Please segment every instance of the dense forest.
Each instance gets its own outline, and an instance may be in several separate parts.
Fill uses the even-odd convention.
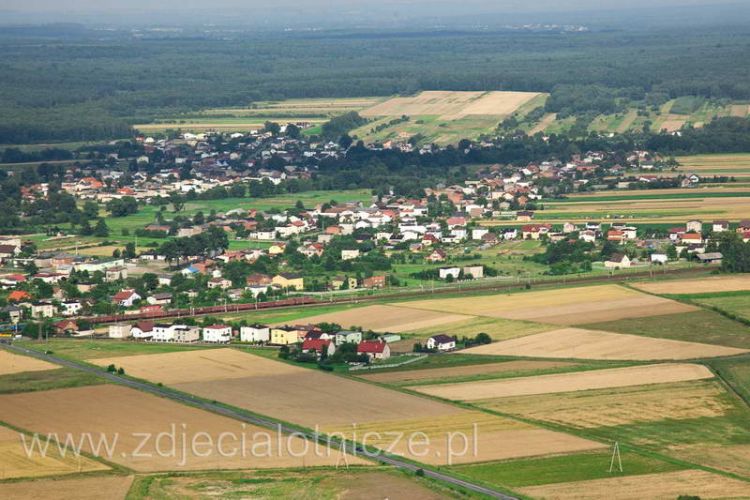
[[[399,94],[428,89],[463,90],[512,90],[553,92],[548,107],[563,114],[610,111],[623,99],[659,102],[671,97],[687,95],[750,100],[750,67],[747,56],[750,46],[750,28],[721,29],[692,27],[590,32],[577,33],[484,31],[468,32],[365,33],[332,31],[266,34],[223,32],[209,36],[135,38],[129,31],[101,31],[53,29],[0,29],[0,116],[0,144],[127,137],[130,125],[168,114],[207,107],[245,105],[258,100],[297,97],[337,97]]]

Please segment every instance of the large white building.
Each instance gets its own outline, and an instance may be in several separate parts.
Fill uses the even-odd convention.
[[[122,339],[131,337],[131,325],[126,323],[117,323],[109,325],[108,330],[108,334],[109,338],[117,338]]]
[[[270,327],[265,325],[256,324],[254,325],[240,327],[240,340],[243,342],[266,342],[270,341]]]
[[[231,340],[232,334],[232,330],[230,326],[224,325],[212,325],[204,328],[203,327],[202,336],[204,342],[219,343],[227,343]]]

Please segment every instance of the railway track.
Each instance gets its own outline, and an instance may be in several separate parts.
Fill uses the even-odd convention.
[[[326,300],[305,296],[267,302],[240,304],[232,304],[181,309],[175,309],[159,312],[81,317],[81,319],[97,324],[106,324],[139,320],[151,320],[170,319],[242,312],[300,307],[311,307],[329,304],[347,304],[399,299],[424,298],[437,295],[480,292],[506,292],[526,288],[526,281],[512,283],[489,283],[482,285],[460,288],[459,286],[391,293],[386,293],[364,296],[332,297]],[[647,271],[620,275],[600,276],[566,277],[529,283],[536,287],[546,287],[562,285],[622,282],[637,278],[652,277],[656,274],[674,276],[706,273],[706,269],[702,267],[678,269],[656,273]]]

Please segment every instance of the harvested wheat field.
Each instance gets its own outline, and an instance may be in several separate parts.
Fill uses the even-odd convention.
[[[556,328],[556,326],[538,323],[498,318],[478,317],[472,317],[470,319],[423,328],[409,332],[421,336],[428,337],[437,334],[444,334],[473,337],[482,332],[487,334],[495,341],[504,340],[548,331]]]
[[[566,500],[595,499],[606,498],[616,500],[667,499],[672,500],[681,495],[689,495],[704,498],[747,498],[750,493],[750,483],[702,471],[683,471],[602,479],[520,488],[521,493],[533,498]]]
[[[532,92],[504,92],[448,91],[424,91],[415,96],[407,97],[395,97],[365,110],[360,113],[363,117],[437,115],[443,119],[452,120],[458,119],[468,116],[505,116],[511,114],[524,104],[540,94]]]
[[[391,332],[395,333],[408,332],[445,324],[471,319],[468,315],[427,311],[383,305],[374,305],[304,318],[305,324],[315,324],[325,322],[340,324],[344,328],[358,326],[380,332]]]
[[[729,445],[725,444],[721,445],[698,444],[696,445],[678,445],[668,447],[668,453],[677,458],[732,473],[741,475],[745,477],[750,477],[750,444],[738,445]]]
[[[471,348],[461,352],[469,354],[500,355],[551,358],[572,358],[598,360],[681,360],[735,355],[747,352],[747,350],[699,343],[639,336],[576,328],[565,328]]]
[[[750,275],[737,275],[733,276],[712,277],[699,279],[648,282],[636,283],[632,286],[651,293],[660,294],[693,294],[750,290]]]
[[[85,457],[79,460],[71,454],[66,457],[62,456],[56,446],[43,456],[39,453],[28,455],[19,432],[0,425],[0,480],[13,478],[36,477],[69,474],[93,471],[110,470],[103,464]],[[31,436],[26,436],[27,446],[31,446]]]
[[[415,425],[427,428],[437,421],[452,422],[455,427],[443,426],[441,436],[435,437],[436,443],[445,442],[447,433],[470,426],[476,420],[486,416],[447,404],[383,388],[318,371],[303,368],[230,349],[211,350],[118,358],[118,366],[123,366],[130,375],[164,383],[181,391],[212,399],[264,415],[312,428],[318,425],[325,430],[349,431],[371,425],[383,430],[383,422],[390,422],[391,427],[404,432]],[[560,453],[599,446],[599,444],[562,434],[528,426],[521,434],[503,431],[503,439],[525,443],[514,448],[488,446],[482,460],[493,460],[519,453],[527,453],[526,448],[540,450],[540,453]],[[509,425],[504,418],[489,416],[494,425]],[[444,454],[431,457],[439,462],[446,459]],[[533,439],[539,439],[540,443],[535,445]]]
[[[638,423],[722,416],[733,407],[724,390],[717,382],[708,380],[668,384],[654,384],[612,389],[604,389],[540,395],[509,397],[486,400],[477,403],[481,407],[527,418],[583,428],[607,427]]]
[[[70,433],[76,443],[84,441],[84,451],[93,452],[91,443],[86,436],[90,434],[96,446],[103,434],[112,446],[99,448],[99,456],[106,460],[121,464],[138,471],[262,468],[335,465],[339,456],[338,451],[324,449],[319,456],[313,446],[300,438],[283,436],[280,448],[277,433],[121,386],[105,385],[0,396],[0,420],[23,427],[32,432],[65,434]],[[216,446],[219,434],[233,433],[225,439],[223,447],[228,453],[221,454]],[[193,441],[204,443],[207,435],[213,440],[214,448],[201,444],[193,448]],[[350,463],[364,463],[355,457],[349,457]],[[148,433],[154,437],[144,442],[143,433]],[[171,447],[170,434],[175,436],[175,447]],[[161,433],[165,435],[157,446],[157,436]],[[244,449],[241,438],[246,436]]]
[[[339,433],[350,439],[355,439],[413,460],[433,465],[443,465],[469,463],[593,450],[604,448],[603,444],[563,433],[543,429],[521,422],[476,411],[465,410],[456,415],[391,421],[374,421],[354,427],[327,426],[322,429],[327,433]],[[420,442],[427,440],[428,444],[409,447],[410,435]],[[400,432],[404,438],[397,439]],[[466,450],[460,454],[455,452]]]
[[[227,348],[223,349],[116,358],[117,367],[122,366],[129,375],[170,386],[180,390],[223,402],[273,417],[311,427],[318,423],[337,423],[346,425],[356,422],[434,416],[457,413],[462,410],[449,405],[397,392],[356,381]],[[109,364],[109,360],[95,360],[102,366]]]
[[[126,497],[133,480],[133,476],[122,476],[108,475],[103,476],[68,479],[44,479],[31,481],[0,483],[0,498],[19,500],[37,500],[41,498],[48,500],[122,500]]]
[[[711,371],[703,365],[670,363],[664,364],[628,367],[559,374],[543,375],[519,378],[412,387],[416,391],[447,399],[462,401],[473,401],[514,396],[542,394],[654,384],[707,379],[713,378]]]
[[[505,318],[563,325],[572,325],[616,320],[626,318],[660,315],[696,310],[694,307],[663,298],[651,296],[615,285],[594,286],[558,289],[554,290],[450,299],[439,299],[407,302],[395,304],[400,307],[439,311],[454,311],[462,314]]]
[[[59,366],[37,359],[25,356],[13,354],[0,348],[0,376],[25,372],[42,371],[50,370],[60,368]]]
[[[360,378],[383,383],[404,383],[426,381],[450,378],[474,376],[479,375],[496,375],[519,372],[531,372],[559,368],[577,367],[577,363],[550,361],[534,361],[520,360],[514,361],[450,367],[399,371],[380,373],[369,373],[360,375]]]

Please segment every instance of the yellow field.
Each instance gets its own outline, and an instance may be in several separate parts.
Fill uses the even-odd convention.
[[[504,340],[542,332],[555,329],[555,325],[549,325],[525,321],[510,320],[498,318],[477,317],[456,322],[437,325],[432,327],[418,329],[411,332],[421,336],[428,337],[437,334],[445,334],[471,337],[483,332],[487,334],[495,341]]]
[[[687,293],[692,294],[734,291],[741,291],[750,290],[750,275],[736,275],[732,276],[713,277],[698,279],[661,281],[650,282],[634,283],[633,286],[637,288],[651,293],[660,294],[683,294]]]
[[[344,328],[355,326],[380,332],[391,332],[395,333],[410,332],[439,325],[473,319],[466,315],[441,312],[421,311],[412,309],[381,305],[369,306],[304,318],[304,324],[315,324],[325,322],[340,324]]]
[[[422,429],[434,434],[429,447],[429,456],[422,457],[406,448],[404,453],[412,459],[438,464],[447,463],[446,450],[448,433],[470,428],[474,422],[480,424],[481,442],[502,442],[518,443],[508,447],[482,445],[482,450],[474,456],[465,456],[461,459],[468,462],[534,454],[559,453],[601,447],[598,443],[526,425],[521,425],[509,420],[462,409],[452,405],[391,390],[322,372],[275,361],[230,349],[209,350],[117,358],[116,363],[132,376],[163,383],[179,390],[310,428],[318,426],[327,432],[356,433],[362,437],[361,428],[371,428],[383,433],[390,429],[406,432]],[[381,445],[385,436],[367,441]],[[107,365],[109,360],[98,360],[99,364]],[[501,436],[495,437],[498,428],[502,428]],[[436,426],[435,422],[443,422],[443,427]]]
[[[361,378],[382,383],[393,383],[416,382],[477,375],[491,375],[507,373],[526,372],[556,368],[576,367],[576,363],[569,362],[549,361],[517,360],[513,361],[441,368],[411,370],[377,373],[366,373],[359,376]]]
[[[604,448],[602,444],[573,436],[535,427],[528,424],[475,411],[464,411],[456,415],[393,421],[378,421],[357,425],[355,429],[348,427],[326,426],[323,430],[327,433],[339,433],[350,439],[358,439],[361,443],[366,435],[368,444],[414,460],[433,465],[457,464],[545,455],[552,453],[570,453]],[[399,433],[411,436],[421,432],[429,441],[429,448],[410,446],[407,438],[394,442],[394,436]],[[465,444],[467,451],[465,455],[452,457],[448,462],[449,450],[459,451],[464,449]],[[448,444],[451,439],[448,433],[466,436],[466,441],[457,437],[453,438],[453,444]],[[427,453],[421,456],[423,449]]]
[[[56,447],[50,447],[45,456],[38,453],[27,454],[24,445],[18,432],[9,428],[0,426],[0,480],[15,478],[34,477],[71,474],[81,472],[109,470],[105,465],[85,457],[76,458],[72,453],[64,457]],[[27,436],[27,446],[31,446],[31,436]],[[0,497],[2,497],[2,489],[0,489]]]
[[[0,376],[4,375],[34,371],[45,371],[60,368],[59,366],[50,363],[25,356],[17,355],[4,350],[0,348]]]
[[[398,117],[402,116],[437,115],[446,120],[454,120],[469,116],[479,115],[506,116],[511,114],[524,104],[541,94],[530,92],[467,92],[445,91],[426,91],[414,96],[393,98],[362,111],[361,115],[367,117],[389,116]]]
[[[86,437],[88,432],[96,445],[102,433],[110,440],[111,448],[100,447],[98,455],[105,459],[139,471],[262,468],[335,465],[339,456],[338,450],[317,454],[313,446],[299,438],[283,436],[280,446],[277,433],[121,386],[107,385],[6,395],[0,396],[0,420],[40,433],[57,433],[61,438],[69,432],[76,443],[83,441],[85,451],[92,452],[91,442]],[[222,433],[232,433],[224,442],[224,453],[216,446]],[[197,440],[204,442],[210,438],[215,445],[208,448],[204,445],[192,446]],[[355,457],[349,457],[350,463],[365,463]],[[142,437],[147,433],[154,437],[146,442]],[[157,441],[159,434],[166,436]]]
[[[122,357],[111,360],[95,360],[96,365],[105,366],[111,363],[124,368],[127,374],[169,386],[204,397],[221,401],[269,416],[312,427],[316,424],[335,423],[347,425],[355,422],[436,416],[459,413],[460,409],[449,405],[397,392],[322,372],[249,354],[233,349],[213,349],[206,351],[197,351]]]
[[[415,391],[446,399],[461,401],[476,401],[514,396],[533,395],[653,384],[709,379],[714,377],[713,373],[703,365],[687,364],[656,364],[658,365],[637,366],[570,373],[543,375],[528,377],[412,387]]]
[[[124,248],[119,245],[108,245],[106,246],[98,246],[79,249],[79,254],[85,255],[105,257],[111,257],[115,250],[121,250]]]
[[[576,328],[565,328],[471,348],[463,352],[470,354],[501,355],[552,358],[569,358],[603,360],[681,360],[735,355],[747,352],[747,350],[699,343],[647,337]]]
[[[573,325],[616,320],[626,318],[641,317],[691,311],[696,308],[669,300],[644,294],[615,285],[602,285],[544,291],[450,299],[439,299],[409,302],[394,304],[400,307],[438,311],[453,311],[470,315],[494,317],[541,322],[562,325]]]
[[[735,169],[741,170],[750,167],[750,154],[744,153],[738,153],[734,154],[720,154],[698,155],[678,157],[676,159],[681,166],[681,170],[698,173],[707,170],[719,169],[728,171]]]
[[[527,418],[583,428],[607,427],[638,423],[671,420],[722,416],[732,407],[727,404],[723,388],[715,381],[694,381],[686,383],[653,384],[613,389],[604,389],[540,395],[508,397],[486,400],[478,403],[481,407]]]
[[[521,488],[521,492],[529,497],[541,499],[573,500],[598,499],[605,498],[613,500],[674,499],[681,495],[689,494],[702,498],[747,498],[750,490],[750,483],[702,471],[687,471],[611,478],[594,480],[552,484],[540,486]]]
[[[133,480],[133,476],[123,476],[107,475],[109,476],[86,477],[71,479],[43,479],[31,481],[0,483],[0,498],[19,500],[37,500],[43,498],[47,500],[69,500],[74,498],[78,500],[123,500],[126,496]]]

